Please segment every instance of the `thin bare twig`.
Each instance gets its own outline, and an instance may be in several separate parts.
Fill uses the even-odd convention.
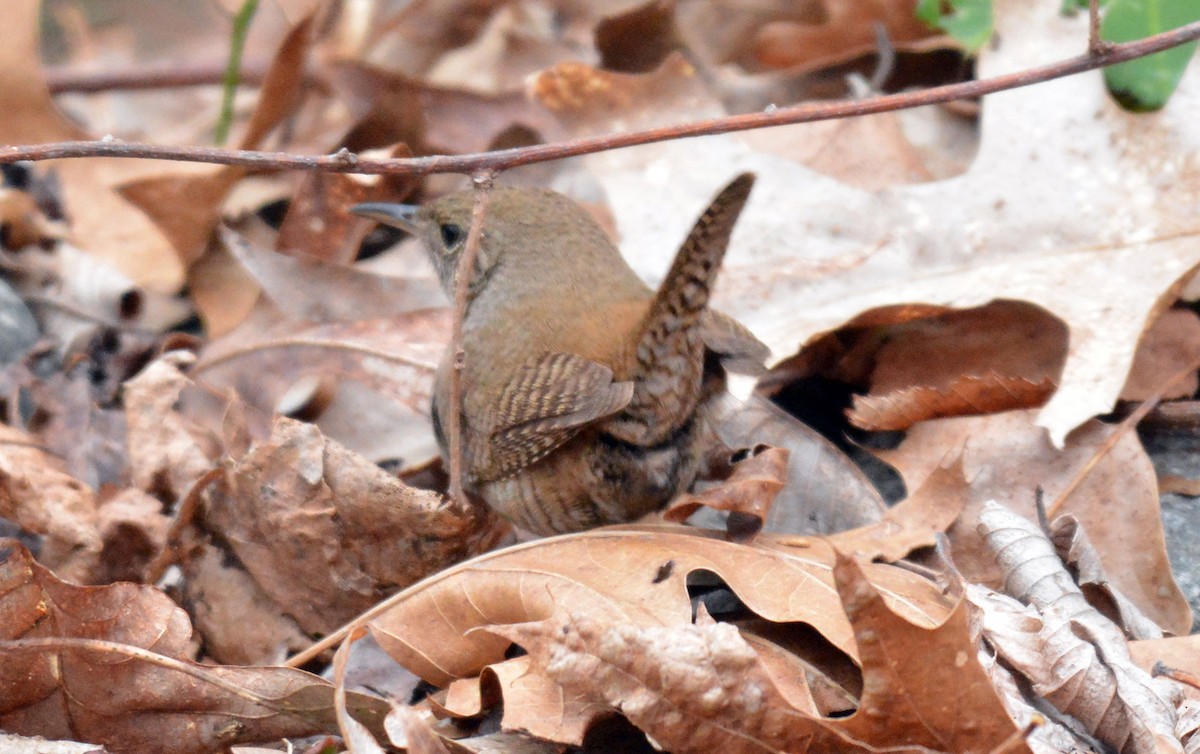
[[[412,358],[372,347],[349,342],[323,339],[293,337],[275,339],[232,350],[214,357],[198,361],[192,368],[192,374],[208,371],[229,361],[273,349],[301,347],[345,351],[371,356],[425,372],[435,372],[435,367]]]
[[[286,169],[367,174],[422,175],[437,173],[473,174],[670,140],[879,113],[976,97],[1055,79],[1142,57],[1200,39],[1200,21],[1133,42],[1107,45],[1095,54],[1089,53],[1052,64],[987,79],[910,92],[832,103],[810,103],[758,113],[741,114],[640,131],[594,136],[565,142],[462,155],[438,155],[414,158],[363,159],[345,150],[333,155],[316,156],[271,152],[191,147],[172,147],[114,140],[78,141],[0,148],[0,164],[20,161],[96,157],[142,158],[233,165],[264,169]]]
[[[48,67],[45,71],[45,79],[51,94],[76,93],[87,94],[114,91],[153,90],[201,86],[217,86],[223,83],[228,65],[227,61],[211,60],[169,65],[145,66],[131,66],[98,70],[87,70],[76,67]],[[257,60],[244,63],[238,75],[240,83],[247,86],[259,86],[265,78],[270,61]]]
[[[1200,689],[1200,677],[1186,670],[1175,668],[1168,666],[1159,660],[1152,669],[1152,677],[1166,677],[1172,680],[1196,689]]]
[[[458,261],[455,273],[454,311],[452,337],[450,347],[454,356],[453,367],[450,374],[449,401],[446,418],[449,447],[449,495],[457,503],[464,506],[468,505],[463,486],[464,463],[462,441],[462,374],[466,357],[463,345],[463,322],[465,318],[470,287],[482,237],[482,231],[495,174],[485,171],[473,176],[475,192],[470,226],[464,248]]]
[[[1092,56],[1099,56],[1104,54],[1113,47],[1112,43],[1105,41],[1100,38],[1100,0],[1089,0],[1089,5],[1088,9],[1089,17],[1089,31],[1088,54]]]

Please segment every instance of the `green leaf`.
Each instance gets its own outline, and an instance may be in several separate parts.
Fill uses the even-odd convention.
[[[1109,93],[1126,109],[1138,112],[1154,111],[1163,107],[1177,86],[1198,44],[1193,42],[1159,53],[1106,68],[1104,74]],[[1200,0],[1112,0],[1102,22],[1101,38],[1111,42],[1126,42],[1173,29],[1200,19]]]
[[[919,0],[916,10],[916,16],[932,28],[944,31],[961,44],[967,52],[973,54],[989,41],[993,33],[992,0]]]

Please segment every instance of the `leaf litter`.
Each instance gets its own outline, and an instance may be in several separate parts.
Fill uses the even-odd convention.
[[[6,425],[0,443],[0,533],[17,537],[0,541],[0,727],[8,734],[90,742],[115,752],[196,751],[338,733],[347,751],[556,751],[654,745],[670,751],[1174,751],[1194,749],[1195,710],[1179,700],[1180,684],[1147,674],[1155,661],[1197,670],[1190,612],[1166,559],[1155,472],[1137,437],[1104,419],[1124,401],[1146,400],[1198,354],[1191,274],[1197,265],[1195,129],[1188,126],[1200,83],[1194,62],[1165,108],[1151,115],[1122,112],[1091,73],[987,97],[977,112],[950,107],[658,144],[513,171],[512,180],[551,185],[585,202],[647,280],[657,280],[719,169],[756,171],[760,185],[735,236],[716,302],[771,344],[778,367],[747,402],[723,406],[718,429],[729,453],[710,460],[711,479],[669,514],[715,530],[658,522],[520,543],[492,514],[448,502],[427,415],[431,378],[449,332],[449,314],[418,251],[346,214],[355,201],[421,201],[456,187],[454,180],[287,174],[145,161],[75,160],[8,173],[0,197],[4,279],[35,315],[40,343],[0,355]],[[918,23],[911,3],[580,3],[528,0],[500,5],[428,0],[399,7],[266,2],[251,35],[267,77],[238,96],[241,145],[304,153],[436,154],[551,141],[862,92],[948,54],[963,67],[953,42]],[[122,121],[181,144],[201,141],[215,86],[157,109],[121,92],[51,98],[38,52],[40,2],[20,0],[6,29],[0,95],[12,115],[1,130],[11,145],[85,137]],[[1087,21],[1030,0],[995,3],[997,38],[975,61],[979,77],[1027,68],[1083,50]],[[430,696],[414,704],[361,686],[347,657],[366,629],[386,654],[375,671],[420,675]],[[81,16],[61,44],[83,61],[87,45],[134,58],[106,22],[174,44],[172,24],[146,30],[128,10],[114,22]],[[846,390],[824,437],[766,401],[821,382]],[[893,507],[847,453],[857,441],[895,468],[909,494]],[[1048,533],[1030,522],[1039,493],[1058,501]],[[333,664],[333,682],[282,665],[292,663]],[[188,49],[224,49],[224,31],[209,30]],[[1165,398],[1195,394],[1194,368]],[[311,641],[348,636],[334,657]]]

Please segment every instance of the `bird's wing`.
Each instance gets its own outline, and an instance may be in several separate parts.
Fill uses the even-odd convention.
[[[536,462],[574,437],[585,425],[618,412],[629,403],[633,390],[632,382],[614,382],[611,369],[594,361],[570,353],[550,353],[530,360],[519,368],[492,405],[483,412],[486,418],[468,440],[469,469],[477,481],[489,481],[503,478]]]

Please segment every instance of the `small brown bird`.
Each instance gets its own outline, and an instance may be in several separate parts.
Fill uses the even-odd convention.
[[[490,197],[463,327],[462,421],[465,487],[520,527],[538,534],[559,533],[630,521],[660,508],[694,482],[708,435],[703,414],[704,405],[724,388],[725,370],[759,372],[769,350],[737,322],[706,307],[736,219],[748,198],[755,176],[742,173],[719,193],[686,238],[657,293],[637,276],[602,229],[582,207],[554,191],[519,188],[497,188]],[[358,204],[354,212],[411,232],[424,243],[448,294],[453,296],[455,267],[466,240],[474,201],[471,192],[451,194],[421,208],[391,204]],[[453,353],[439,367],[434,390],[433,423],[444,455],[448,446],[445,428]]]

